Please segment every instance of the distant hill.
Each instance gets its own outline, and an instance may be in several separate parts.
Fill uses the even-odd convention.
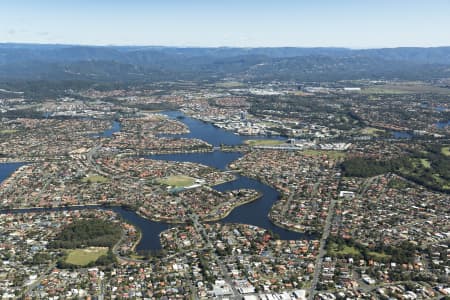
[[[50,45],[26,44],[0,44],[0,80],[84,80],[107,81],[158,81],[182,79],[187,80],[212,80],[226,76],[249,81],[291,80],[312,81],[322,81],[365,78],[378,79],[406,79],[411,80],[450,77],[450,47],[422,48],[396,48],[355,50],[343,48],[294,48],[290,47],[278,48],[183,48],[150,46],[146,47],[134,46],[104,46]]]

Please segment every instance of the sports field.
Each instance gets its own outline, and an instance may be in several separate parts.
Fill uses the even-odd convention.
[[[160,180],[159,182],[162,184],[163,184],[176,187],[184,187],[189,186],[194,184],[195,180],[196,179],[185,175],[172,175],[174,176],[169,176]]]
[[[88,247],[90,248],[78,249],[73,249],[67,250],[68,256],[67,254],[66,262],[75,265],[81,266],[85,266],[89,264],[91,262],[95,262],[100,256],[105,255],[106,255],[108,251],[108,247]]]

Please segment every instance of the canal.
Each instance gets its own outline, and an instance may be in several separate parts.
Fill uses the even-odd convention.
[[[273,188],[254,179],[236,174],[236,180],[218,185],[213,188],[221,192],[243,188],[258,190],[262,195],[259,199],[236,208],[224,219],[219,222],[226,223],[238,223],[254,225],[267,229],[278,235],[282,239],[303,239],[312,237],[306,234],[295,232],[278,227],[271,222],[268,216],[270,209],[280,196],[279,192]],[[201,121],[184,115],[178,111],[162,112],[171,118],[179,120],[189,127],[190,133],[179,135],[172,135],[176,137],[195,138],[201,139],[215,146],[226,145],[239,145],[248,139],[262,138],[266,139],[269,137],[243,137]],[[124,220],[138,227],[142,234],[142,238],[136,249],[141,250],[157,250],[161,248],[159,234],[170,227],[168,223],[154,222],[142,217],[136,213],[119,207],[111,207],[116,213],[120,214]],[[200,153],[170,154],[147,156],[151,159],[184,162],[195,162],[222,170],[226,170],[229,164],[242,156],[242,153],[234,152],[212,151],[214,152]],[[0,183],[23,164],[0,164]],[[14,211],[19,212],[77,209],[107,209],[101,206],[82,206],[84,207],[41,209],[29,209]],[[102,137],[109,137],[120,130],[121,126],[119,122],[114,121],[111,128],[102,133]],[[270,137],[276,139],[284,139],[280,137]],[[1,213],[7,213],[4,209]]]

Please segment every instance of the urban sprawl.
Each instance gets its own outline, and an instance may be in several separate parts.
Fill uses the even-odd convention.
[[[0,92],[0,174],[5,166],[16,163],[14,170],[0,183],[0,299],[278,299],[440,299],[450,296],[450,125],[450,91],[444,82],[360,81],[353,82],[252,84],[233,82],[216,84],[180,82],[123,89],[105,89],[67,90],[62,97],[33,99],[18,91]],[[274,226],[302,234],[300,239],[285,240],[271,230],[246,223],[220,222],[237,208],[261,200],[262,191],[250,188],[239,188],[223,191],[214,187],[232,182],[241,176],[257,180],[280,193],[266,217]],[[240,153],[222,170],[203,163],[158,159],[152,155],[180,153]],[[169,225],[157,236],[161,249],[140,247],[144,229],[122,218],[116,207],[137,213],[137,217]],[[240,144],[210,143],[207,138],[189,136],[192,131],[186,117],[243,139]],[[178,111],[178,117],[171,117],[168,111]]]

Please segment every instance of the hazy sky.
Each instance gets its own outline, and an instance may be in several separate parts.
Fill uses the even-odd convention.
[[[116,45],[218,46],[234,46],[245,47],[268,46],[342,46],[356,48],[409,46],[433,46],[450,45],[450,0],[277,0],[271,1],[257,0],[58,0],[0,0],[0,42],[65,43],[75,44]]]

